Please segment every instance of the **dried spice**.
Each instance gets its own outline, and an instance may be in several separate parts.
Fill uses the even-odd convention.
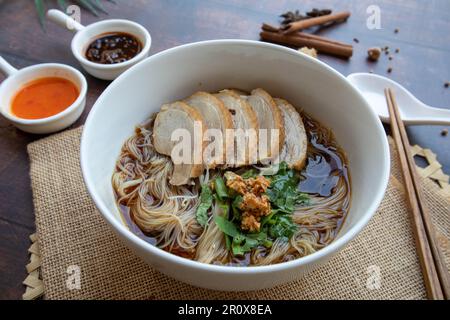
[[[394,31],[394,33],[397,33],[395,34],[399,33],[399,29],[397,27]]]
[[[359,39],[355,38],[352,40],[356,43],[359,43]]]
[[[313,10],[305,13],[306,14],[301,14],[299,10],[291,11],[289,11],[280,15],[280,17],[284,19],[283,20],[280,25],[287,25],[293,22],[301,21],[307,19],[318,17],[331,14],[332,10],[328,9],[324,9],[320,10],[315,8]]]
[[[377,61],[379,58],[381,54],[381,49],[377,47],[373,47],[375,48],[370,48],[368,51],[368,56],[369,60],[373,61]]]
[[[347,59],[353,55],[353,47],[350,45],[331,40],[326,38],[314,35],[303,33],[300,32],[294,35],[286,35],[282,33],[266,31],[264,29],[260,34],[261,39],[268,42],[280,44],[291,47],[300,48],[306,46],[311,48],[315,48],[318,52],[322,53],[326,53],[338,57]]]
[[[332,10],[328,9],[324,9],[320,10],[315,8],[313,10],[306,13],[307,16],[312,18],[314,17],[318,17],[326,15],[330,15],[332,12]]]
[[[389,67],[387,70],[388,73],[391,73],[393,69],[391,68],[393,67]]]
[[[298,51],[310,56],[314,58],[317,58],[317,50],[313,48],[303,47],[298,50]]]
[[[344,43],[313,34],[308,33],[301,31],[309,28],[326,26],[331,24],[345,21],[350,17],[351,13],[347,11],[334,14],[332,14],[332,10],[328,9],[318,10],[320,9],[314,9],[305,13],[298,11],[289,11],[280,15],[283,21],[279,27],[272,26],[266,23],[262,24],[260,35],[260,40],[287,46],[293,48],[304,48],[302,47],[314,48],[317,52],[324,53],[347,59],[353,55],[353,45]],[[312,53],[308,49],[307,53]]]
[[[397,48],[395,51],[395,53],[399,53],[400,51],[401,50]]]
[[[300,14],[299,10],[294,11],[296,12],[290,11],[289,11],[280,15],[284,20],[280,23],[283,25],[286,25],[292,22],[299,21],[310,18],[304,15]]]

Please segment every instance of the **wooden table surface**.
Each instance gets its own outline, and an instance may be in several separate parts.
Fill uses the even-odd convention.
[[[444,88],[444,83],[450,80],[450,0],[425,1],[421,0],[355,0],[343,1],[299,0],[253,0],[249,1],[239,0],[135,0],[131,1],[118,1],[117,5],[104,2],[109,15],[96,17],[82,10],[82,23],[88,24],[100,19],[123,18],[134,20],[144,25],[153,34],[152,54],[178,45],[207,39],[226,38],[259,39],[259,29],[262,22],[277,23],[279,14],[289,10],[299,9],[305,11],[314,8],[330,8],[335,11],[349,10],[353,13],[347,23],[317,31],[316,33],[350,43],[356,37],[360,43],[354,43],[355,53],[351,60],[345,61],[332,57],[320,56],[321,59],[345,75],[355,72],[367,72],[372,70],[376,73],[389,76],[413,92],[419,99],[432,106],[450,108],[450,89]],[[21,283],[25,277],[25,266],[28,262],[29,235],[35,230],[32,197],[29,175],[29,164],[26,148],[27,144],[42,137],[19,132],[2,117],[0,123],[0,299],[20,299],[24,290]],[[70,51],[71,33],[51,23],[46,23],[47,33],[41,31],[32,0],[0,0],[0,54],[18,68],[44,62],[55,62],[68,64],[80,68]],[[442,126],[417,126],[408,128],[411,141],[436,152],[445,172],[450,173],[450,137],[441,136]],[[89,91],[86,111],[74,127],[82,125],[96,99],[109,83],[86,75],[89,85]],[[401,49],[391,62],[384,56],[377,64],[366,61],[366,50],[373,46],[387,46]],[[381,30],[370,30],[366,27],[367,9],[373,3],[381,8]],[[388,66],[394,68],[391,74],[387,73]],[[53,6],[57,1],[46,1]],[[399,33],[393,32],[398,27]]]

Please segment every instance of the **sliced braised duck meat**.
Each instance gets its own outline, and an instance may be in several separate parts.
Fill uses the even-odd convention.
[[[213,95],[205,92],[199,92],[184,100],[187,104],[199,112],[205,120],[206,127],[209,129],[219,129],[222,133],[222,151],[219,147],[219,152],[207,152],[206,162],[211,169],[226,162],[227,146],[230,146],[233,141],[227,142],[227,138],[226,129],[233,129],[233,124],[231,114],[221,101]],[[212,150],[218,151],[217,148],[212,148]]]
[[[233,160],[231,165],[237,167],[257,163],[258,139],[257,141],[259,127],[256,113],[247,101],[241,97],[238,93],[233,90],[224,90],[215,95],[215,96],[221,100],[230,113],[235,131],[234,134],[234,149]]]
[[[256,89],[251,92],[251,95],[247,97],[247,100],[256,113],[258,120],[260,130],[263,130],[259,136],[261,139],[265,134],[267,143],[267,151],[263,152],[261,149],[262,140],[259,143],[259,161],[263,162],[268,160],[277,161],[279,154],[280,156],[281,149],[284,144],[285,136],[285,132],[282,114],[280,110],[270,95],[262,89]]]
[[[274,100],[282,113],[286,135],[285,136],[285,141],[280,156],[280,161],[285,161],[289,167],[298,170],[303,169],[307,158],[307,145],[308,143],[306,131],[301,117],[297,110],[288,102],[282,99],[275,98]]]
[[[155,120],[153,132],[153,143],[157,152],[171,157],[174,164],[173,172],[169,183],[176,186],[188,184],[190,179],[198,177],[202,174],[203,170],[202,158],[203,148],[203,143],[200,135],[198,141],[194,141],[198,135],[194,130],[204,130],[205,125],[202,115],[196,110],[183,102],[176,102],[171,104],[167,104],[162,107]],[[180,161],[172,157],[172,151],[181,141],[172,141],[172,135],[176,129],[183,129],[190,134],[189,140],[182,140],[187,143],[186,147],[190,149],[190,155],[187,161]]]

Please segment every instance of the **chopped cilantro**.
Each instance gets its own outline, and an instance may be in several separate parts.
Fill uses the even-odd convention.
[[[215,191],[221,201],[229,197],[228,193],[227,188],[224,181],[222,177],[217,177],[214,181],[214,185]]]
[[[256,169],[252,168],[253,169],[250,169],[241,175],[242,178],[245,179],[254,178],[258,176],[258,173]]]
[[[205,227],[208,221],[208,211],[211,207],[213,202],[213,195],[212,191],[209,186],[207,184],[203,185],[202,185],[200,197],[200,204],[197,209],[196,213],[196,217],[197,221],[201,226]]]

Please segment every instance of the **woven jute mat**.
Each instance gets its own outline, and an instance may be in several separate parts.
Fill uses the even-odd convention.
[[[81,128],[59,134],[31,144],[28,149],[31,163],[31,177],[36,217],[37,237],[33,235],[34,246],[31,252],[32,258],[29,267],[30,274],[24,299],[31,299],[41,295],[46,299],[422,299],[426,296],[406,203],[402,179],[396,154],[393,152],[392,174],[386,196],[377,213],[361,234],[327,264],[317,269],[301,280],[271,289],[259,291],[235,293],[212,291],[194,287],[174,280],[154,270],[144,263],[120,242],[103,220],[86,191],[79,165],[79,152]],[[426,198],[432,213],[441,246],[445,254],[447,265],[450,265],[450,202],[444,197],[438,184],[428,179],[423,179]],[[425,156],[421,150],[416,150],[417,154]],[[74,283],[73,276],[80,276]]]

